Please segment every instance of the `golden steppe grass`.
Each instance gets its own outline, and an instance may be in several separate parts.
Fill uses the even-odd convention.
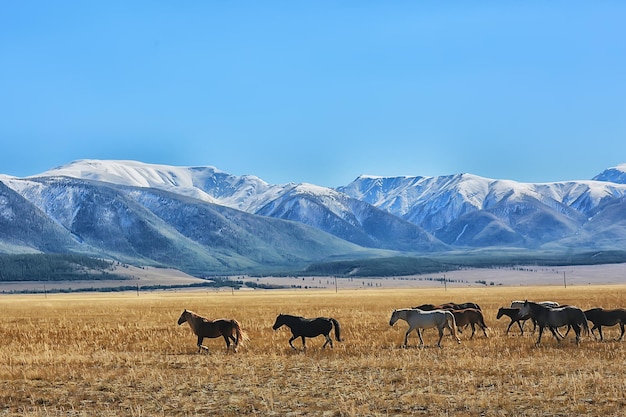
[[[340,291],[190,292],[167,293],[4,296],[0,298],[0,415],[53,416],[204,416],[208,415],[351,416],[439,415],[454,416],[525,416],[622,415],[626,406],[626,343],[615,342],[619,327],[607,328],[604,343],[587,336],[578,348],[572,335],[560,344],[547,332],[540,346],[535,346],[537,333],[521,336],[515,327],[508,336],[504,334],[509,319],[495,320],[497,309],[515,299],[553,300],[585,308],[626,306],[624,286],[510,288],[382,289]],[[475,301],[482,306],[490,330],[488,339],[478,332],[472,341],[466,331],[459,346],[446,334],[441,349],[435,347],[437,331],[425,331],[425,348],[417,348],[418,338],[412,333],[407,349],[400,348],[407,325],[401,320],[393,327],[388,326],[391,310],[424,303]],[[271,326],[279,312],[310,316],[330,316],[340,320],[344,341],[322,351],[323,338],[309,339],[307,352],[292,352],[287,343],[290,334],[286,327],[273,332]],[[195,337],[188,326],[175,324],[184,307],[210,318],[226,317],[239,319],[251,340],[236,353],[226,353],[223,339],[205,339],[210,354],[196,354]]]

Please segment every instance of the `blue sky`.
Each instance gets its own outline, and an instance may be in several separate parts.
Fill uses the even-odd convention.
[[[606,168],[626,162],[626,3],[617,1],[439,2],[430,1],[360,2],[86,1],[23,1],[0,3],[0,174],[29,176],[78,159],[127,159],[182,166],[210,165],[236,175],[253,174],[271,183],[306,182],[332,187],[347,184],[360,174],[433,176],[467,172],[487,177],[532,182],[589,179]]]

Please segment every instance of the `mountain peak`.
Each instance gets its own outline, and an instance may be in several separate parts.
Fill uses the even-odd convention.
[[[598,181],[611,182],[621,184],[626,184],[626,163],[615,166],[617,167],[608,168],[604,171],[595,177],[594,176],[593,180]]]

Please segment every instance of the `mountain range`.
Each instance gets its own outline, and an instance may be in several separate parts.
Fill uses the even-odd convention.
[[[463,174],[433,177],[386,177],[360,176],[348,185],[334,189],[308,184],[270,184],[253,175],[235,176],[213,167],[179,167],[149,164],[135,161],[79,160],[35,176],[22,178],[0,175],[0,253],[78,253],[136,264],[174,267],[194,274],[223,274],[298,269],[316,262],[362,258],[468,252],[486,249],[549,251],[559,253],[612,250],[626,248],[626,164],[606,170],[590,180],[543,183],[522,183]]]

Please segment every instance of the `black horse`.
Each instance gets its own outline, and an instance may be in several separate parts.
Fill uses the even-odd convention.
[[[523,327],[526,321],[531,318],[530,315],[522,316],[519,315],[519,308],[510,308],[500,307],[497,314],[497,319],[499,319],[505,315],[511,319],[506,331],[507,335],[510,329],[513,324],[517,323],[522,336],[524,334]]]
[[[592,308],[584,312],[587,319],[594,324],[591,330],[593,335],[593,330],[598,329],[601,342],[603,339],[602,326],[613,326],[619,324],[621,331],[620,337],[616,340],[622,341],[625,332],[626,316],[626,309],[621,308],[609,310],[601,308]]]
[[[518,314],[521,317],[528,315],[535,321],[539,327],[539,335],[536,344],[539,345],[544,328],[548,327],[556,339],[560,342],[559,334],[557,331],[558,327],[565,326],[571,326],[574,330],[576,334],[576,343],[580,344],[580,333],[583,328],[589,335],[589,330],[586,317],[583,311],[579,308],[571,306],[552,308],[541,305],[533,302],[525,301]]]
[[[339,322],[333,318],[320,317],[316,318],[305,318],[300,316],[296,316],[284,314],[279,314],[272,328],[276,330],[285,325],[291,329],[292,336],[289,340],[289,344],[295,351],[296,349],[292,342],[300,336],[302,340],[303,349],[306,349],[305,337],[313,338],[323,334],[326,339],[323,348],[328,344],[333,348],[333,343],[330,337],[330,333],[334,325],[336,340],[341,342]]]

